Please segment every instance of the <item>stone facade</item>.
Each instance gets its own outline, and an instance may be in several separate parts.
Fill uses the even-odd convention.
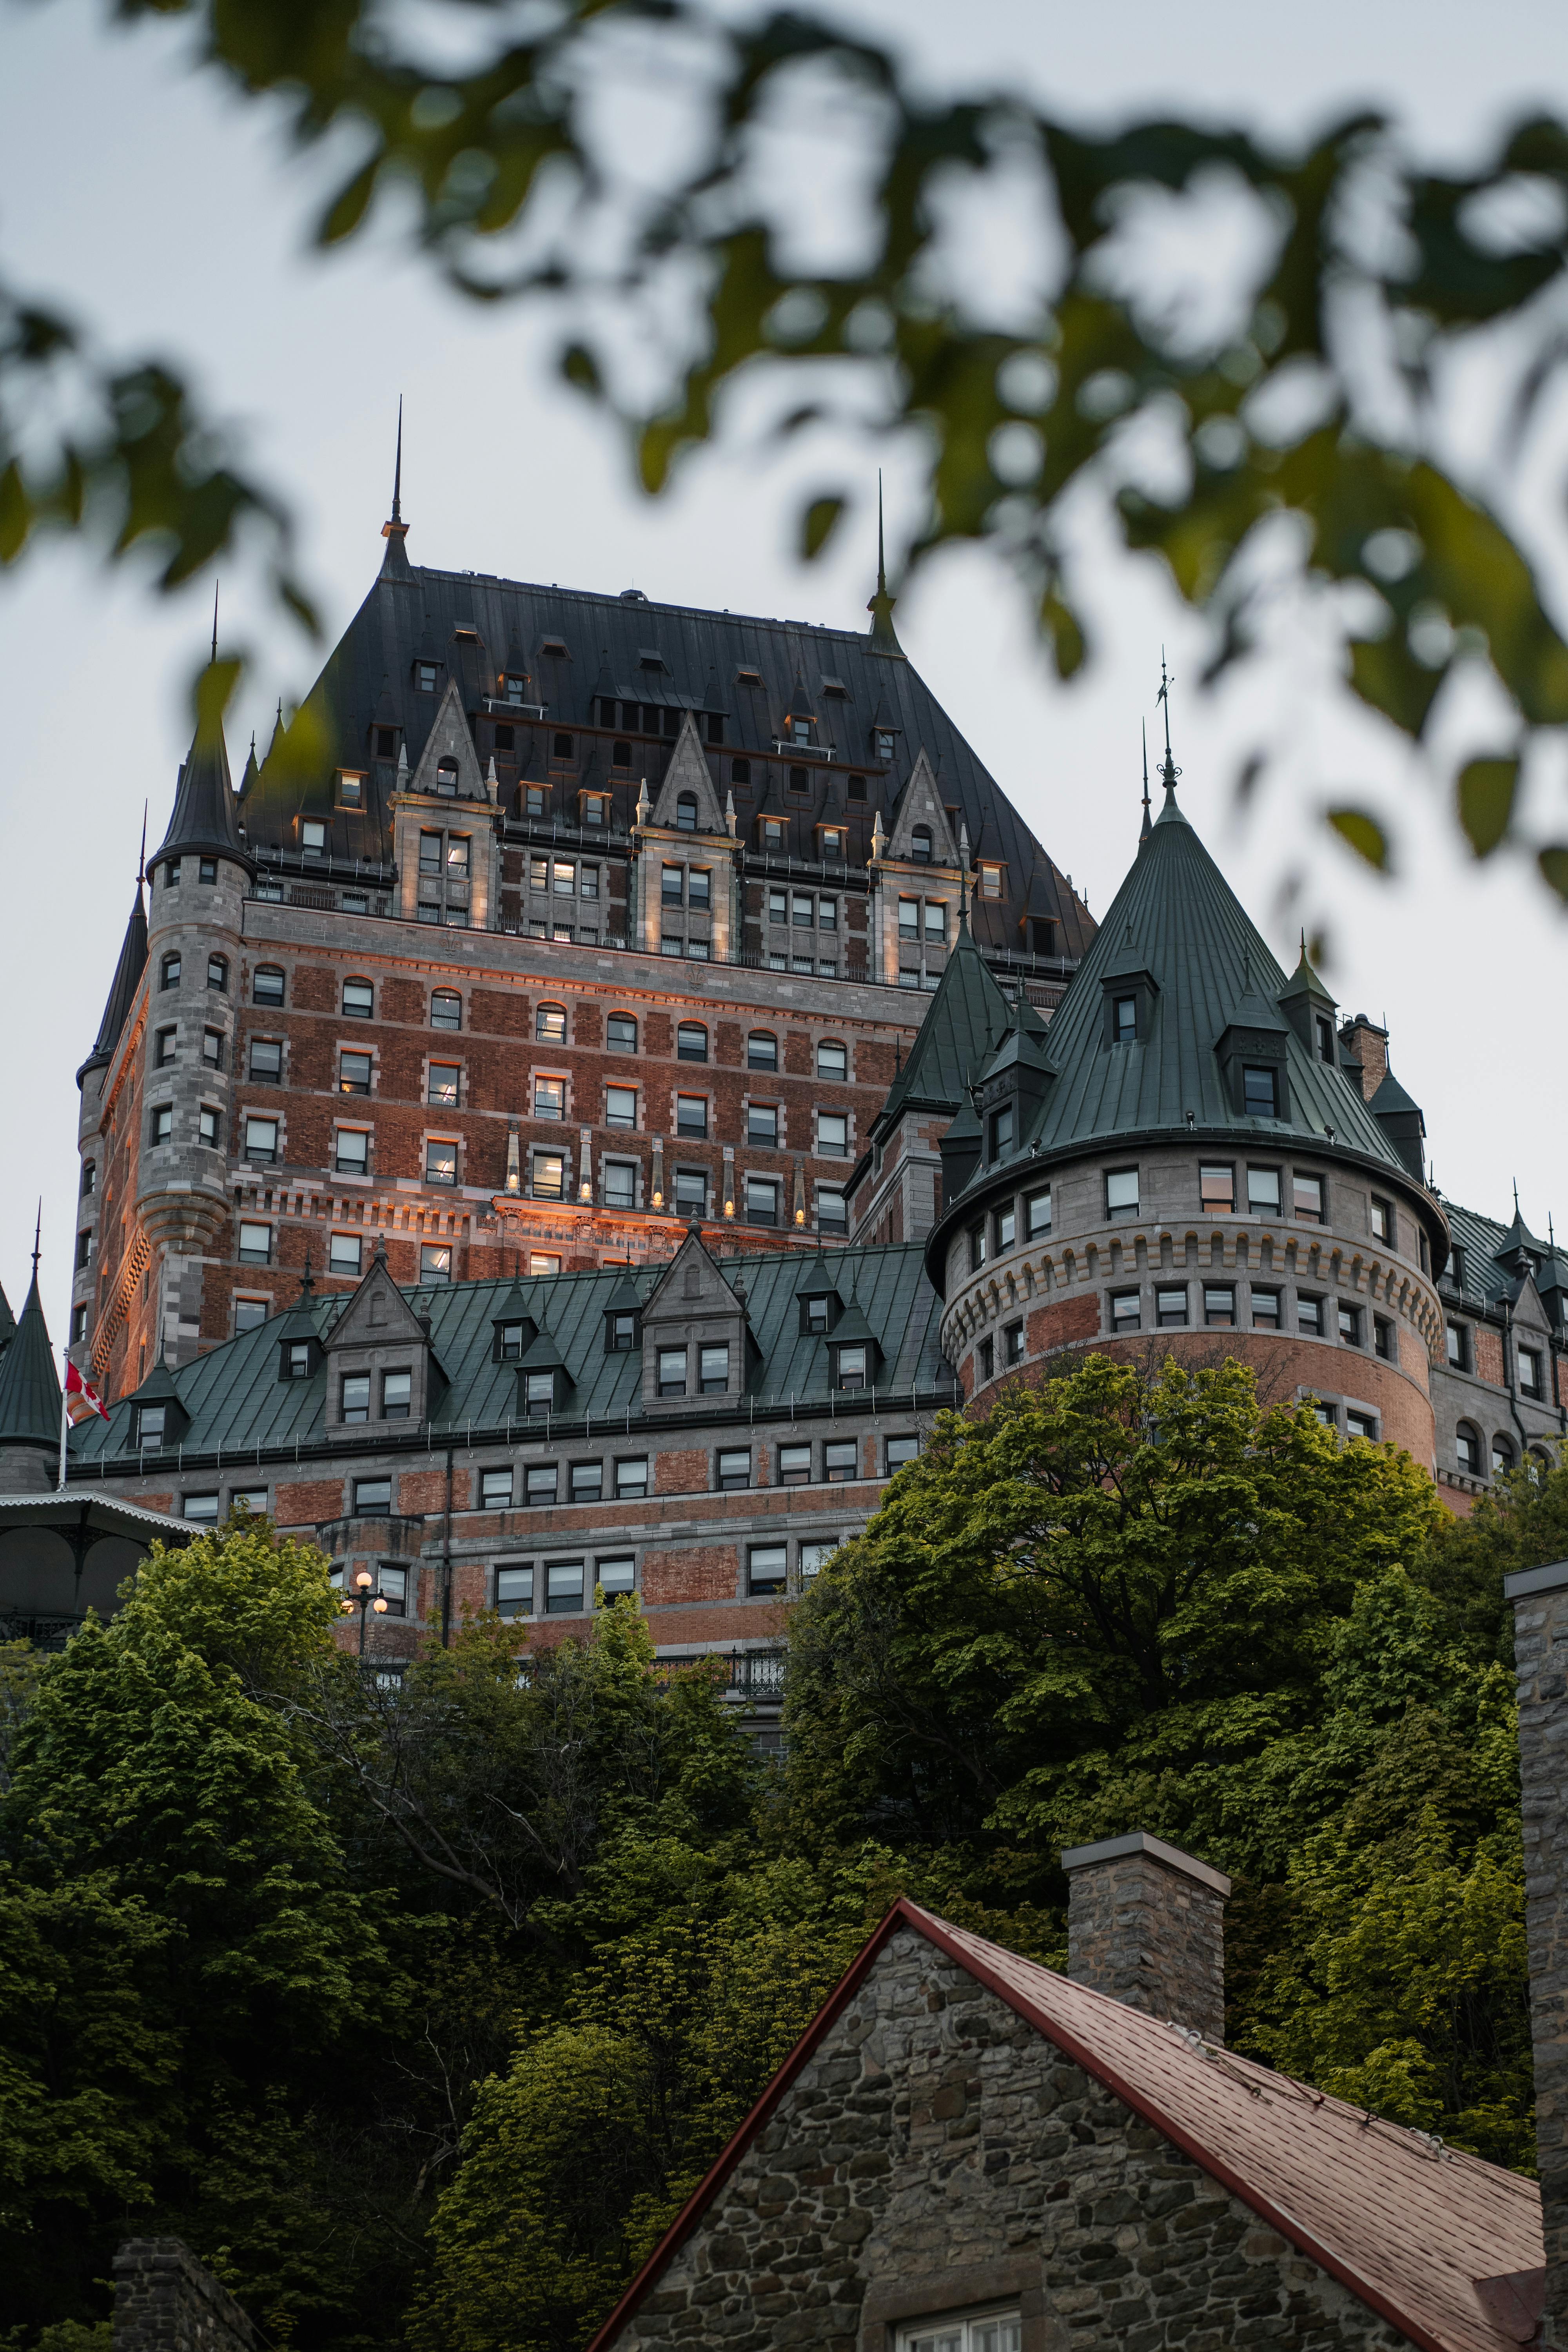
[[[1224,1906],[1230,1891],[1229,1878],[1141,1831],[1062,1853],[1069,1885],[1068,1975],[1148,2014],[1175,2021],[1217,2043],[1225,2033]]]
[[[263,2339],[237,2302],[176,2238],[134,2239],[121,2245],[114,2258],[113,2352],[263,2352]]]
[[[922,1937],[897,1931],[710,2201],[705,2216],[625,2319],[598,2340],[626,2350],[700,2344],[731,2352],[809,2345],[826,2352],[886,2352],[900,2322],[980,2305],[1017,2302],[1027,2352],[1155,2352],[1210,2345],[1296,2352],[1389,2352],[1407,2340],[1270,2229],[1191,2159]]]

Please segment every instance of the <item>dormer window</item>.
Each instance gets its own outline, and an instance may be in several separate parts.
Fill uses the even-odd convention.
[[[997,864],[983,862],[979,866],[981,896],[987,899],[999,899],[1002,896],[1002,867]]]
[[[395,760],[397,752],[397,731],[395,728],[378,726],[375,730],[375,751],[377,759],[388,761]]]
[[[1138,1001],[1135,993],[1115,997],[1112,1005],[1112,1041],[1119,1044],[1129,1044],[1136,1041],[1138,1034]]]
[[[799,745],[810,745],[812,735],[812,722],[809,719],[799,718],[789,720],[789,740]]]
[[[1015,1131],[1015,1113],[1013,1104],[1007,1103],[991,1113],[989,1124],[990,1157],[994,1161],[1012,1149]]]
[[[764,849],[782,851],[784,844],[784,824],[782,819],[764,818],[762,822],[762,837]]]
[[[454,627],[453,635],[456,641],[467,645],[477,645],[479,641],[478,630],[471,625],[458,625]]]
[[[911,834],[910,854],[911,862],[925,865],[931,864],[932,857],[932,836],[930,827],[922,824],[914,827]]]
[[[735,674],[737,683],[749,687],[761,688],[763,682],[761,673],[755,667],[741,667]]]
[[[868,1383],[868,1351],[865,1342],[853,1342],[840,1345],[834,1349],[834,1387],[839,1390],[864,1390]]]
[[[288,1342],[283,1350],[283,1370],[285,1378],[291,1381],[310,1379],[312,1369],[312,1349],[309,1339]]]
[[[541,655],[547,657],[562,658],[566,656],[568,649],[565,641],[558,636],[549,636],[542,640],[540,648]]]
[[[434,694],[437,687],[439,666],[434,661],[415,661],[413,672],[416,689],[420,693]]]
[[[640,1345],[640,1316],[636,1309],[609,1312],[605,1319],[605,1352],[631,1352]]]
[[[303,855],[308,857],[323,857],[326,851],[326,827],[323,821],[302,820],[300,826],[300,845]]]
[[[894,734],[892,730],[878,729],[873,731],[873,748],[875,757],[880,761],[887,763],[891,761],[894,756]]]
[[[1334,1028],[1331,1021],[1328,1016],[1317,1015],[1314,1020],[1319,1061],[1332,1068],[1336,1060]]]
[[[139,1407],[137,1420],[137,1438],[139,1446],[143,1449],[161,1448],[164,1441],[166,1409],[163,1404]]]
[[[525,701],[528,680],[525,676],[510,673],[507,673],[502,681],[503,698],[513,704],[520,705]]]
[[[1278,1115],[1278,1074],[1271,1066],[1245,1065],[1242,1073],[1243,1109],[1246,1116],[1275,1118]]]

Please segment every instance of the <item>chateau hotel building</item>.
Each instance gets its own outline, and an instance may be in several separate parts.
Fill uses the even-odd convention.
[[[881,583],[866,635],[415,567],[395,501],[379,576],[300,715],[234,787],[222,733],[197,734],[132,914],[99,1034],[79,1072],[81,1181],[70,1349],[111,1408],[72,1435],[69,1489],[199,1525],[243,1502],[321,1543],[387,1603],[370,1637],[389,1672],[426,1628],[491,1604],[542,1639],[581,1624],[595,1593],[637,1592],[665,1655],[725,1654],[739,1689],[766,1693],[783,1602],[868,1512],[937,1410],[1066,1364],[1077,1349],[1247,1360],[1268,1397],[1310,1396],[1349,1439],[1393,1440],[1431,1468],[1454,1506],[1560,1434],[1568,1264],[1515,1217],[1506,1228],[1445,1203],[1427,1181],[1422,1114],[1390,1072],[1384,1032],[1340,1012],[1306,961],[1285,974],[1183,815],[1168,754],[1164,802],[1100,928],[900,650]],[[35,1288],[17,1327],[0,1313],[0,1450],[13,1490],[50,1488],[59,1407]],[[90,1557],[39,1538],[0,1596],[0,1617],[50,1639],[97,1597]]]

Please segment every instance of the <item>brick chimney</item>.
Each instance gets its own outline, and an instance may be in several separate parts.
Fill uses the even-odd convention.
[[[1346,1020],[1339,1033],[1341,1046],[1360,1065],[1362,1075],[1361,1084],[1363,1098],[1370,1101],[1386,1076],[1388,1066],[1388,1032],[1371,1022],[1363,1013]]]
[[[1061,1861],[1069,1880],[1068,1976],[1140,2010],[1196,2030],[1211,2042],[1224,2041],[1224,1905],[1231,1890],[1231,1880],[1190,1855],[1141,1831],[1062,1853]]]
[[[1508,1576],[1504,1594],[1513,1603],[1529,1970],[1538,2149],[1546,2263],[1542,2345],[1568,2346],[1568,1560]]]

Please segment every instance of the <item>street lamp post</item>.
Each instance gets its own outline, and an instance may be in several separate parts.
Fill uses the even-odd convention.
[[[345,1615],[351,1614],[357,1607],[360,1618],[358,1652],[361,1663],[364,1659],[367,1611],[372,1609],[378,1616],[386,1614],[387,1605],[385,1599],[378,1595],[372,1601],[374,1580],[368,1571],[362,1570],[354,1577],[353,1596],[342,1599],[341,1609]]]

